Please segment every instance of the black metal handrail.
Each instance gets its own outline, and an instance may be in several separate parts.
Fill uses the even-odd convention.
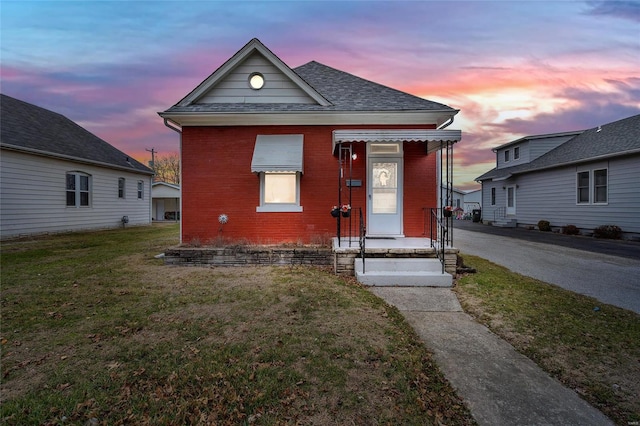
[[[366,249],[365,251],[366,241],[366,230],[363,213],[362,208],[359,208],[359,236],[360,256],[362,260],[362,273],[365,274],[365,255]]]
[[[435,249],[436,254],[441,263],[443,274],[445,271],[445,252],[446,246],[452,244],[452,239],[450,231],[452,223],[451,224],[452,216],[446,217],[441,214],[442,209],[434,208],[424,208],[426,221],[428,216],[430,233],[429,231],[431,247]],[[429,210],[429,216],[425,213]]]

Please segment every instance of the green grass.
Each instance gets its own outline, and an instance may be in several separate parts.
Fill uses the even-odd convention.
[[[165,266],[152,256],[177,243],[177,226],[169,225],[63,235],[2,243],[1,329],[2,371],[0,420],[7,425],[40,424],[85,424],[91,419],[105,425],[129,424],[170,425],[197,424],[453,424],[474,424],[470,414],[443,377],[428,352],[397,310],[351,281],[338,278],[329,271],[302,267],[218,268]]]
[[[508,341],[515,347],[606,414],[618,424],[625,425],[640,421],[640,315],[598,301],[515,273],[478,257],[464,255],[465,264],[477,269],[478,273],[459,278],[456,290],[464,309]]]

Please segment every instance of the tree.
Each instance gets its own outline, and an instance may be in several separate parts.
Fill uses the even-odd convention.
[[[160,156],[156,157],[155,162],[152,166],[152,168],[155,172],[155,181],[160,182],[160,181],[169,183],[180,184],[180,159],[178,153],[172,153],[165,156]]]

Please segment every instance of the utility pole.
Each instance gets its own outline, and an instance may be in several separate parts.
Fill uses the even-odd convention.
[[[145,149],[146,151],[151,152],[152,158],[150,165],[155,174],[155,152],[156,154],[155,148],[150,148],[152,149]]]

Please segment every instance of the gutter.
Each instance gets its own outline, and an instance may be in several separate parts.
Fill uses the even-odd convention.
[[[569,166],[577,164],[592,162],[613,158],[618,157],[629,155],[640,154],[640,149],[634,149],[626,151],[605,154],[593,157],[586,158],[580,159],[539,167],[518,171],[512,173],[513,175],[533,172]]]
[[[130,168],[124,166],[83,158],[62,154],[54,153],[37,149],[27,148],[3,143],[0,146],[1,148],[17,152],[27,153],[56,159],[61,159],[83,164],[90,164],[111,169],[115,169],[142,174],[153,175],[153,171],[149,169],[147,171],[135,168],[132,164]],[[126,159],[132,158],[123,153]]]
[[[172,130],[176,131],[177,133],[182,134],[182,129],[179,124],[169,118],[163,117],[164,123],[164,125]]]
[[[454,116],[452,115],[447,122],[446,122],[442,125],[437,127],[438,130],[440,130],[444,129],[450,125],[454,122]]]

